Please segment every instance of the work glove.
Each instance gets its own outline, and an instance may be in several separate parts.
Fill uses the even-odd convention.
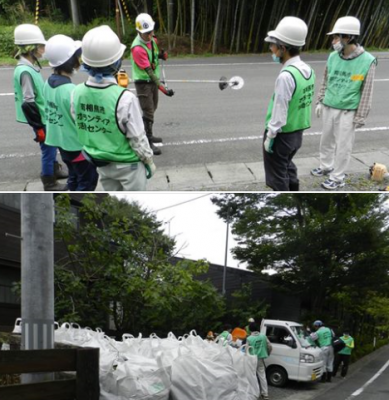
[[[322,112],[323,107],[321,103],[320,103],[316,106],[315,113],[317,118],[321,118]]]
[[[358,129],[364,126],[365,125],[364,121],[360,120],[354,120],[354,123],[355,129]]]
[[[164,86],[163,85],[159,85],[159,87],[158,87],[160,91],[166,95],[166,96],[171,97],[175,94],[174,90],[170,89],[168,89]]]
[[[147,173],[146,174],[147,179],[150,179],[155,174],[156,170],[156,166],[153,161],[152,159],[149,159],[144,162],[144,163],[146,170]]]
[[[35,141],[38,143],[43,143],[45,140],[45,130],[44,128],[34,129],[36,136],[34,140]]]
[[[161,48],[160,54],[159,52],[158,58],[164,60],[165,62],[168,58],[168,54],[167,51],[166,51],[162,49]]]
[[[273,133],[269,131],[266,134],[266,138],[264,142],[264,147],[265,151],[271,154],[271,153],[273,153],[272,147],[273,148],[275,137],[278,135],[275,133]]]

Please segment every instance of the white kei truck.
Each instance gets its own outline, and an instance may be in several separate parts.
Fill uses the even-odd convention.
[[[288,380],[292,380],[306,382],[311,382],[320,378],[323,373],[323,362],[321,349],[311,344],[306,338],[308,334],[302,325],[296,322],[277,320],[263,319],[261,326],[261,332],[267,336],[272,346],[272,351],[270,356],[265,360],[267,379],[272,386],[281,387],[285,386]]]

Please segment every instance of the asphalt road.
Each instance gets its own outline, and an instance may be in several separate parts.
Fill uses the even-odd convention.
[[[171,98],[160,95],[160,105],[156,115],[155,134],[164,138],[163,154],[155,159],[159,167],[185,166],[203,163],[232,162],[253,162],[262,160],[260,137],[263,133],[266,110],[280,67],[272,62],[269,55],[249,55],[244,56],[186,59],[171,59],[166,64],[166,79],[192,79],[219,80],[221,76],[227,77],[240,76],[245,80],[245,86],[239,91],[228,89],[220,91],[217,84],[205,83],[173,83],[168,86],[176,90],[176,95]],[[17,182],[25,182],[39,177],[40,165],[40,153],[37,145],[32,139],[32,130],[27,126],[16,123],[15,118],[12,77],[14,68],[0,68],[0,105],[2,112],[0,130],[0,183],[3,189]],[[379,65],[377,69],[374,93],[373,107],[364,130],[357,132],[355,151],[375,151],[389,148],[389,118],[388,113],[389,91],[389,53],[378,53]],[[298,156],[305,157],[318,155],[321,125],[321,121],[313,117],[312,128],[305,133],[304,142]],[[310,63],[316,72],[318,89],[322,78],[327,54],[304,54],[303,59]],[[75,84],[86,80],[86,74],[79,72],[74,79]],[[44,68],[43,75],[46,79],[51,73],[49,68]],[[129,61],[124,61],[125,68],[130,72]]]

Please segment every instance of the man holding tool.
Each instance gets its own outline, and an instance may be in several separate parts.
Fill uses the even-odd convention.
[[[158,106],[158,90],[170,97],[174,95],[174,91],[168,88],[161,83],[160,78],[160,70],[159,59],[167,60],[168,56],[166,51],[159,51],[155,38],[153,36],[155,23],[150,15],[143,13],[137,16],[136,21],[136,29],[138,34],[131,46],[133,79],[143,114],[143,120],[146,133],[152,150],[154,155],[161,155],[161,150],[153,144],[162,142],[162,138],[156,137],[153,134],[154,114]]]

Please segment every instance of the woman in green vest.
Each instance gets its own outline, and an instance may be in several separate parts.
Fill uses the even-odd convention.
[[[71,115],[70,105],[71,99],[71,95],[75,87],[71,80],[72,75],[80,68],[81,42],[64,35],[55,35],[47,41],[45,55],[53,69],[53,73],[46,82],[43,91],[45,100],[46,120],[46,144],[57,147],[61,154],[62,159],[68,167],[69,173],[67,183],[69,191],[94,191],[97,185],[98,179],[98,174],[95,166],[88,162],[82,154],[82,146],[78,138],[75,123]]]
[[[161,143],[162,139],[153,135],[154,114],[158,106],[158,98],[159,91],[170,97],[174,95],[174,91],[165,87],[160,80],[160,72],[159,59],[167,60],[167,52],[163,51],[159,51],[158,46],[154,37],[154,29],[155,23],[149,14],[144,13],[137,15],[136,22],[136,29],[138,34],[131,46],[132,64],[132,76],[143,113],[143,119],[147,136],[154,155],[161,155],[161,150],[153,144],[157,143]]]
[[[16,27],[14,33],[14,40],[17,50],[15,57],[18,61],[14,74],[15,104],[17,122],[28,124],[33,128],[35,135],[35,141],[39,144],[41,152],[41,178],[45,191],[62,191],[66,190],[66,186],[57,182],[57,178],[64,178],[68,175],[61,170],[61,166],[56,161],[57,148],[45,144],[46,129],[45,124],[46,121],[45,116],[43,90],[44,81],[40,72],[41,68],[39,60],[44,54],[46,41],[39,27],[29,24],[23,24]]]
[[[333,375],[335,377],[339,368],[340,364],[342,364],[341,375],[344,379],[346,377],[350,360],[351,354],[355,346],[353,337],[351,337],[349,329],[344,329],[344,333],[340,338],[345,344],[344,348],[336,354],[334,366]]]
[[[153,160],[153,154],[145,133],[139,102],[135,95],[125,88],[118,86],[115,76],[121,66],[122,59],[126,46],[121,43],[118,37],[109,26],[101,26],[90,30],[84,35],[82,42],[82,53],[83,69],[89,73],[88,81],[77,86],[73,92],[72,109],[79,140],[83,146],[83,151],[86,158],[97,167],[100,178],[100,183],[105,191],[145,191],[147,179],[153,175],[156,169]]]
[[[355,138],[355,130],[363,126],[371,108],[375,70],[377,62],[375,57],[366,51],[357,43],[357,39],[360,34],[360,21],[354,17],[346,16],[337,20],[332,31],[327,34],[332,36],[332,44],[334,51],[329,56],[324,74],[323,82],[318,95],[316,110],[316,115],[319,119],[323,115],[323,130],[320,145],[320,166],[310,171],[312,175],[318,177],[329,177],[321,184],[325,189],[334,190],[345,186],[346,172],[350,161]]]
[[[314,92],[315,75],[311,67],[302,61],[300,57],[300,48],[304,46],[307,33],[307,25],[301,19],[294,17],[285,17],[280,21],[275,30],[269,32],[265,40],[269,44],[273,59],[277,64],[282,64],[282,69],[276,81],[274,94],[270,101],[266,117],[263,151],[266,181],[266,185],[277,191],[299,191],[299,182],[297,168],[292,160],[302,145],[303,131],[311,126],[311,105]]]

